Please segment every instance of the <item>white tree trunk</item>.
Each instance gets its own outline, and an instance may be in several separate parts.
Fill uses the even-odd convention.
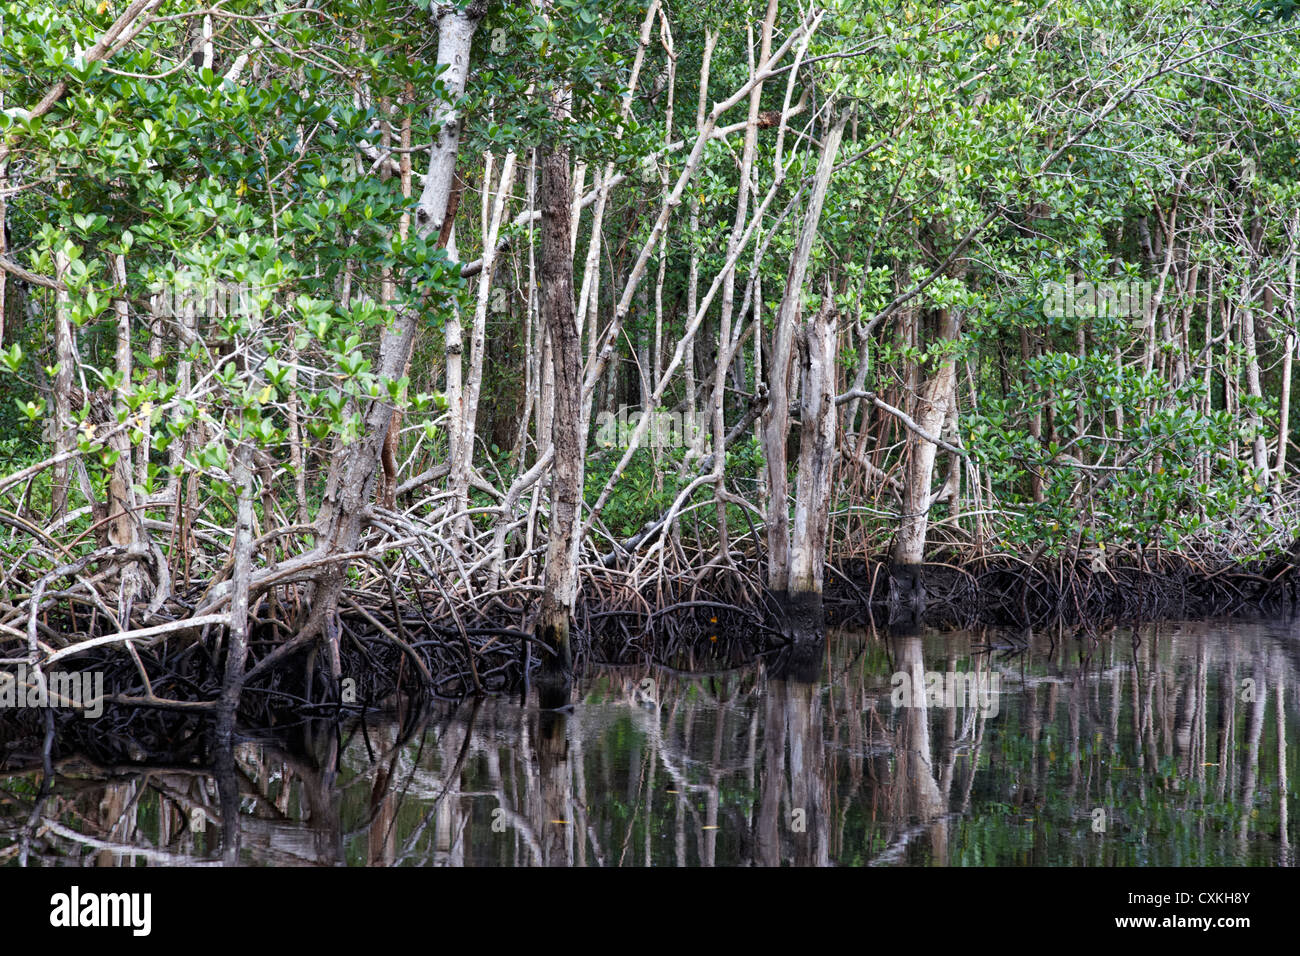
[[[504,160],[496,195],[484,235],[484,264],[480,277],[471,336],[471,359],[468,379],[459,398],[459,413],[450,424],[454,434],[450,471],[450,488],[453,493],[451,505],[453,512],[464,512],[468,506],[468,490],[472,467],[479,399],[481,394],[486,338],[486,322],[492,291],[491,285],[495,275],[497,237],[504,217],[514,180],[516,154],[510,151]],[[490,191],[485,184],[484,206],[488,205]]]

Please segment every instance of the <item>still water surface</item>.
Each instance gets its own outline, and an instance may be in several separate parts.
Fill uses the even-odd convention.
[[[443,708],[403,735],[395,723],[373,721],[297,743],[240,743],[226,792],[239,788],[237,848],[223,838],[218,780],[212,772],[173,767],[98,768],[76,759],[61,760],[49,793],[39,798],[40,772],[0,774],[0,865],[185,865],[236,859],[243,864],[508,866],[937,865],[1292,865],[1298,797],[1287,771],[1300,765],[1300,623],[1214,622],[1115,629],[1095,640],[1061,633],[934,633],[905,638],[833,631],[812,664],[780,675],[768,664],[718,673],[679,673],[656,667],[597,669],[582,678],[570,713],[543,712],[514,698]]]

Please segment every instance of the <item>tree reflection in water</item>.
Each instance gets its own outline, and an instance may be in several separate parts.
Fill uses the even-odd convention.
[[[55,759],[48,787],[38,754],[8,747],[0,773],[0,863],[98,865],[220,865],[233,859],[253,864],[508,866],[749,865],[1041,865],[1292,864],[1295,856],[1286,770],[1296,762],[1298,634],[1291,625],[1213,623],[1118,629],[1102,635],[980,633],[875,635],[839,632],[746,669],[693,675],[664,668],[597,670],[579,679],[571,708],[497,699],[445,708],[405,727],[372,719],[344,729],[306,724],[289,740],[238,743],[223,771],[167,764],[99,767],[76,756]],[[899,708],[890,700],[892,674],[998,675],[1001,693],[994,710],[919,697]]]

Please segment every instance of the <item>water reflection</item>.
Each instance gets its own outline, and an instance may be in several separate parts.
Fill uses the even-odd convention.
[[[163,864],[620,866],[639,865],[1289,865],[1295,861],[1287,767],[1296,765],[1298,636],[1295,624],[1169,624],[1102,635],[981,633],[884,636],[842,632],[751,669],[697,675],[656,668],[597,671],[580,680],[572,708],[550,709],[508,700],[469,702],[412,727],[369,721],[348,729],[302,727],[293,741],[240,743],[222,773],[182,766],[98,767],[76,757],[57,760],[48,786],[40,762],[0,752],[0,864],[159,865]]]

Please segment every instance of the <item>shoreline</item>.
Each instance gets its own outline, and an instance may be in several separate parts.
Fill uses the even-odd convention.
[[[711,579],[655,581],[638,589],[616,585],[617,574],[585,583],[577,604],[573,634],[574,668],[649,662],[684,670],[745,666],[822,639],[830,629],[859,628],[899,635],[930,629],[1062,627],[1087,638],[1114,624],[1171,620],[1277,617],[1293,613],[1300,597],[1300,576],[1292,555],[1210,568],[1168,555],[1144,565],[1114,563],[1103,571],[1084,561],[1029,564],[1012,556],[991,556],[958,564],[936,559],[922,565],[926,594],[923,610],[891,599],[891,567],[887,562],[859,559],[828,568],[821,629],[808,629],[782,598],[752,585],[760,568],[711,569]],[[317,645],[288,636],[285,623],[262,612],[250,616],[249,654],[237,710],[240,723],[272,727],[308,718],[368,710],[382,702],[452,700],[516,693],[539,680],[548,648],[533,636],[524,607],[498,601],[492,610],[466,605],[434,618],[418,603],[393,600],[368,605],[356,597],[340,615],[341,678],[334,686]],[[61,665],[60,672],[93,676],[105,687],[104,716],[93,720],[72,708],[55,722],[62,725],[72,716],[92,734],[108,720],[120,733],[165,713],[185,725],[217,714],[225,679],[222,656],[229,633],[211,623],[195,634],[169,633],[125,651],[125,642],[100,642]],[[31,666],[24,646],[10,638],[0,642],[4,670]],[[0,712],[0,722],[29,723],[36,732],[35,711]],[[104,635],[81,632],[83,642]]]

